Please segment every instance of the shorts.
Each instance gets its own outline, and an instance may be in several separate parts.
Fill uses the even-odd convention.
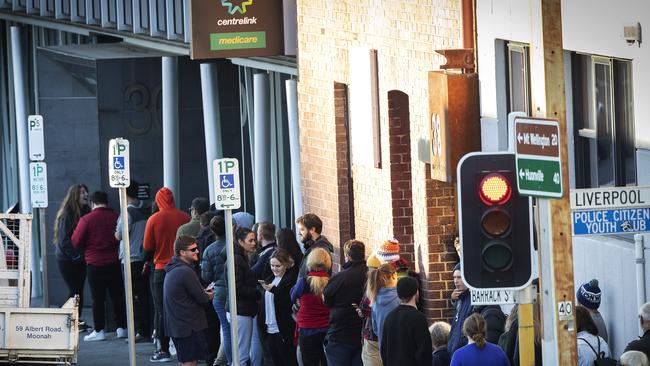
[[[178,338],[173,336],[172,339],[176,349],[178,362],[189,362],[199,360],[204,360],[206,355],[207,345],[204,333],[204,331],[192,331],[191,336]]]

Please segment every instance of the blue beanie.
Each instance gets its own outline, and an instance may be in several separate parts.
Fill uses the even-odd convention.
[[[576,296],[578,303],[588,308],[593,310],[597,309],[600,305],[601,301],[601,291],[598,285],[599,285],[597,278],[590,281],[580,286],[576,293]]]

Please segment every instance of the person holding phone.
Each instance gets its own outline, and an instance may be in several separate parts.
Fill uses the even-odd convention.
[[[269,350],[274,366],[297,366],[296,351],[294,345],[294,338],[295,322],[291,316],[292,308],[290,290],[297,280],[298,272],[290,253],[283,249],[277,249],[271,254],[269,262],[272,274],[264,280],[259,281],[261,286],[264,290],[260,311],[258,315],[258,322],[263,340],[263,345]]]

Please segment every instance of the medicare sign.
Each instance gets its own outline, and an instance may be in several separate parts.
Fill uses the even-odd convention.
[[[614,187],[610,188],[584,189],[572,190],[570,195],[572,214],[573,235],[596,235],[641,233],[650,231],[650,187]]]

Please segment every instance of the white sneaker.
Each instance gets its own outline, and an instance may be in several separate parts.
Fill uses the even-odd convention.
[[[116,330],[116,334],[118,339],[123,338],[127,338],[128,334],[127,333],[127,329],[123,328],[117,328]]]
[[[91,334],[84,336],[84,341],[88,342],[97,341],[102,341],[106,339],[104,330],[102,330],[98,332],[94,330],[93,330]]]

